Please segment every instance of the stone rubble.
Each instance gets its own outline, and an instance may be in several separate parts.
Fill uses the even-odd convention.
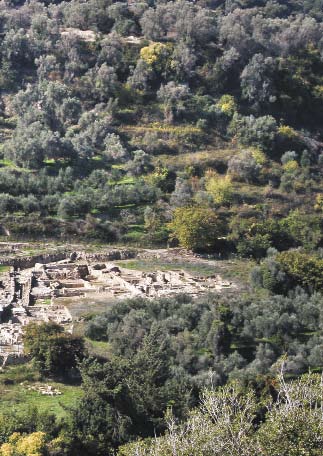
[[[53,386],[51,385],[45,384],[38,384],[38,383],[31,385],[26,385],[23,383],[21,383],[21,387],[22,386],[29,391],[35,391],[41,394],[42,395],[51,396],[55,396],[62,395],[62,392]]]

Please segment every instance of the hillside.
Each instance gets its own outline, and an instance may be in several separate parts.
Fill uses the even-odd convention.
[[[318,227],[322,213],[322,108],[321,11],[319,2],[206,2],[116,2],[94,0],[86,2],[6,2],[1,6],[1,125],[0,216],[3,233],[15,238],[55,237],[93,239],[105,242],[125,242],[137,245],[165,245],[170,234],[178,238],[178,233],[169,226],[174,209],[192,205],[210,209],[219,216],[218,232],[229,241],[217,246],[207,238],[200,247],[189,241],[188,246],[204,250],[220,249],[225,253],[235,251],[248,255],[262,255],[268,247],[319,246],[322,241]],[[289,226],[292,217],[310,222],[312,235],[297,233],[305,229]],[[264,227],[264,222],[269,219],[272,225]]]
[[[301,456],[317,456],[323,452],[319,376],[323,370],[323,0],[28,0],[1,0],[0,5],[0,360],[0,456]]]

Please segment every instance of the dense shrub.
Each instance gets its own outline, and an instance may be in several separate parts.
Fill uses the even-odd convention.
[[[181,245],[186,248],[194,250],[204,250],[213,249],[217,246],[218,238],[223,232],[223,224],[215,213],[211,209],[194,207],[175,208],[172,221],[168,226],[171,231],[171,236],[178,239]]]

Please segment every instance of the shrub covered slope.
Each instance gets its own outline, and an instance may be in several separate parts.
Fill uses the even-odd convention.
[[[323,0],[173,0],[114,1],[110,0],[37,1],[9,0],[0,3],[0,232],[13,238],[91,239],[105,243],[120,242],[144,246],[177,245],[221,258],[236,255],[247,265],[255,263],[248,286],[237,296],[207,296],[194,300],[186,296],[150,301],[135,299],[113,305],[105,314],[86,316],[85,338],[62,334],[61,328],[45,324],[26,328],[25,343],[32,360],[27,369],[13,368],[0,374],[0,384],[5,404],[16,394],[34,405],[35,394],[21,391],[21,382],[64,382],[62,399],[52,403],[54,413],[21,406],[18,399],[11,411],[6,405],[0,414],[0,456],[153,456],[227,456],[315,456],[323,453],[321,374],[323,366],[323,128]]]

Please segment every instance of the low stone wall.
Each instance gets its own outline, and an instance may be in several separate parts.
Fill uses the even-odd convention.
[[[66,252],[56,252],[58,253],[43,254],[31,256],[21,257],[0,257],[0,265],[11,266],[22,269],[31,268],[37,263],[47,264],[53,262],[60,261],[66,259],[70,254]]]
[[[104,252],[96,253],[85,253],[83,257],[85,259],[89,262],[102,262],[109,261],[124,260],[131,259],[136,257],[138,253],[136,250],[124,249],[115,249]]]
[[[125,249],[113,249],[98,253],[74,252],[60,252],[36,255],[20,257],[6,256],[0,258],[0,265],[7,266],[13,266],[22,269],[30,268],[34,267],[36,263],[40,263],[44,264],[53,263],[73,257],[72,259],[83,259],[90,262],[99,262],[121,260],[131,259],[137,257],[137,251]]]
[[[22,307],[29,306],[31,299],[32,280],[32,276],[29,276],[24,283],[21,284],[22,288],[21,303]]]

